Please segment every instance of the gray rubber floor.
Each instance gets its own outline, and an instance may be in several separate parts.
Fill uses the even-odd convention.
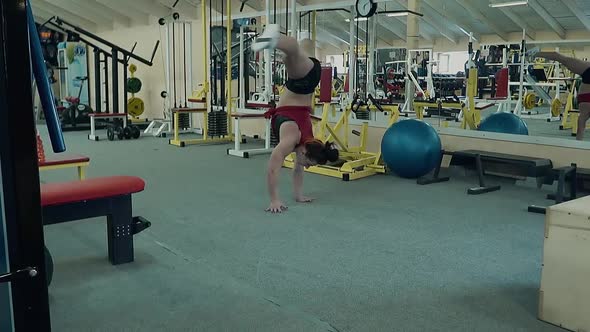
[[[134,196],[134,212],[152,221],[153,227],[135,236],[136,262],[112,267],[106,257],[106,226],[103,218],[45,227],[47,243],[55,259],[55,279],[49,290],[54,331],[466,331],[556,331],[560,330],[536,319],[540,278],[544,216],[526,213],[528,203],[545,204],[544,192],[504,182],[501,191],[479,196],[466,196],[466,188],[476,183],[470,177],[454,177],[450,182],[420,187],[415,182],[385,175],[350,182],[309,174],[305,177],[307,192],[318,200],[311,204],[295,204],[291,198],[289,170],[281,176],[281,192],[289,207],[288,213],[273,216],[264,212],[268,202],[265,187],[266,156],[244,159],[226,156],[226,146],[194,146],[179,148],[168,145],[166,139],[146,137],[130,141],[87,141],[85,132],[66,133],[68,153],[81,153],[92,157],[89,177],[124,174],[142,176],[148,184],[145,191]],[[43,182],[75,179],[73,169],[42,172]]]

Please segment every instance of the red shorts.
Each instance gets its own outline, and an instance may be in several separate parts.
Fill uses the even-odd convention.
[[[303,106],[285,106],[268,110],[265,114],[266,118],[271,118],[271,128],[277,138],[279,138],[280,126],[285,122],[292,121],[297,124],[301,133],[301,140],[300,144],[309,138],[313,138],[313,128],[311,122],[311,107]]]
[[[581,94],[578,94],[577,98],[578,102],[578,104],[581,103],[590,103],[590,93],[585,93]]]

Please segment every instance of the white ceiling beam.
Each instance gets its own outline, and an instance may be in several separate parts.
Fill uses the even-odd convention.
[[[350,39],[350,35],[349,32],[340,28],[337,28],[330,25],[325,25],[321,28],[326,31],[330,33],[340,39],[344,41],[348,44]],[[359,37],[361,36],[356,36],[359,41],[359,43],[364,43],[364,39]]]
[[[473,5],[471,0],[454,0],[458,3],[477,19],[489,27],[495,33],[501,38],[505,41],[508,41],[509,39],[508,33],[504,30],[500,28],[500,26],[486,18],[486,16]]]
[[[172,7],[177,0],[157,0],[157,2],[163,5],[171,11],[169,12],[176,12],[180,14],[180,19],[184,19],[188,18],[193,19],[197,19],[200,15],[201,11],[200,4],[198,5],[192,3],[187,1],[179,1],[173,9]],[[201,0],[201,3],[209,4],[207,0]]]
[[[590,30],[590,18],[586,15],[585,14],[575,2],[571,0],[563,0],[563,2],[568,8],[578,19],[584,25],[587,30]]]
[[[527,36],[533,40],[535,39],[536,35],[535,31],[521,18],[523,17],[519,17],[510,9],[505,7],[501,7],[497,9],[501,9],[502,13],[522,29],[525,31],[526,35]]]
[[[114,11],[109,8],[98,3],[94,0],[66,0],[70,3],[75,4],[81,8],[86,12],[90,12],[94,15],[104,19],[111,19],[120,24],[126,26],[130,26],[130,17],[122,15]]]
[[[63,9],[52,4],[43,1],[37,0],[33,0],[32,3],[33,8],[38,8],[61,18],[90,31],[96,32],[97,28],[96,24],[80,16],[79,15]]]
[[[390,24],[383,24],[381,20],[379,20],[378,16],[374,16],[374,19],[378,19],[377,24],[382,27],[386,29],[398,37],[405,41],[405,36],[401,33],[399,28],[393,29]],[[351,14],[341,11],[335,11],[333,12],[327,12],[329,16],[333,13],[337,13],[342,19],[342,23],[346,23],[346,27],[349,27],[349,22],[344,21],[351,18]],[[363,22],[359,26],[359,34],[365,35],[367,30],[365,30]],[[379,34],[378,39],[389,44],[392,42],[383,36],[384,35]]]
[[[424,12],[430,12],[427,16],[431,17],[433,12],[439,15],[445,19],[449,19],[459,28],[469,32],[473,33],[474,38],[478,40],[480,39],[480,34],[477,32],[475,30],[471,24],[467,23],[467,21],[461,17],[453,14],[452,12],[448,11],[443,7],[439,7],[436,5],[441,3],[440,1],[435,3],[431,0],[425,0],[423,3]]]
[[[133,7],[129,6],[126,2],[115,0],[95,0],[99,3],[107,7],[116,12],[129,17],[133,23],[140,24],[144,25],[149,24],[149,16],[142,13],[137,12]]]
[[[348,43],[335,36],[328,32],[324,30],[320,30],[322,31],[318,31],[318,37],[319,39],[324,41],[334,47],[341,49],[343,45],[348,45]]]
[[[265,6],[260,0],[240,0],[240,2],[245,3],[245,5],[257,11],[263,11]]]
[[[389,20],[388,21],[389,17],[384,17],[381,15],[377,15],[372,18],[377,20],[378,26],[380,26],[391,32],[401,40],[405,42],[407,39],[405,32],[406,28],[403,24],[401,28],[399,23],[397,24]]]
[[[321,1],[318,3],[308,4],[297,6],[297,12],[305,12],[315,10],[329,9],[342,8],[348,8],[355,5],[356,0],[340,0],[342,1],[328,2]],[[265,10],[261,11],[257,11],[246,13],[232,13],[232,19],[247,18],[260,17],[266,15]],[[290,8],[277,8],[277,14],[281,14],[290,13]],[[227,19],[224,15],[223,20]]]
[[[528,0],[528,4],[543,20],[549,24],[549,25],[558,36],[563,39],[565,38],[565,31],[563,28],[551,14],[535,0]]]
[[[459,38],[459,37],[449,31],[448,27],[446,27],[441,23],[440,23],[434,19],[430,19],[427,21],[423,16],[420,21],[421,25],[423,23],[430,25],[444,37],[455,44],[458,44]]]
[[[44,0],[47,2],[66,11],[71,11],[79,13],[83,13],[88,12],[83,7],[79,6],[77,2],[73,2],[66,0]],[[114,26],[114,21],[112,18],[106,19],[98,15],[88,15],[84,17],[90,21],[94,23],[99,27],[108,30],[112,30]]]
[[[136,10],[145,14],[145,15],[149,15],[160,18],[161,17],[165,17],[172,14],[172,10],[168,7],[164,6],[156,0],[134,0],[130,1],[126,1],[125,3],[136,9]]]
[[[46,22],[49,19],[54,16],[53,14],[49,12],[37,7],[33,4],[33,14],[37,23],[42,24]]]
[[[420,20],[425,24],[419,24],[418,28],[421,35],[423,35],[423,38],[429,41],[433,41],[434,39],[433,32],[438,34],[438,30],[434,28],[431,24],[428,23],[423,20]],[[406,36],[408,28],[407,18],[402,17],[400,16],[396,16],[395,19],[400,22],[403,26],[402,34],[404,34],[403,41],[406,41]],[[397,4],[402,7],[394,10],[402,10],[407,9],[408,5],[403,3],[399,0],[395,0],[391,1]],[[390,17],[384,16],[383,19],[384,20]],[[387,8],[390,10],[392,8]],[[399,31],[399,28],[396,29]]]

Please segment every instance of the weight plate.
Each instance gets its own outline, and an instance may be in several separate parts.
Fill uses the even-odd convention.
[[[125,139],[130,139],[132,135],[131,130],[129,127],[125,127],[123,130],[123,135]]]
[[[145,105],[142,99],[141,99],[137,97],[133,97],[129,99],[127,104],[128,108],[128,112],[131,116],[136,117],[140,117],[138,116],[142,115],[145,110]]]
[[[562,104],[560,99],[555,98],[552,102],[551,107],[551,113],[553,117],[559,117],[561,113]]]
[[[132,93],[132,94],[137,93],[141,90],[142,84],[141,80],[140,79],[135,77],[132,77],[127,79],[127,92]]]
[[[525,108],[528,110],[529,110],[535,107],[536,101],[536,95],[533,93],[530,92],[525,94],[523,103]]]
[[[131,126],[131,130],[132,136],[134,139],[138,139],[141,135],[141,133],[140,129],[136,126]]]
[[[113,141],[115,136],[115,133],[113,128],[112,127],[108,127],[107,130],[107,136],[108,140]]]
[[[115,134],[117,135],[118,139],[122,140],[124,137],[124,132],[122,127],[116,127],[114,130]]]

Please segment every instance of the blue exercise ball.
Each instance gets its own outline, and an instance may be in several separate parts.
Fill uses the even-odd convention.
[[[525,122],[521,118],[514,114],[506,112],[500,113],[495,113],[491,115],[486,118],[480,123],[479,130],[482,131],[502,133],[511,134],[524,135],[528,135],[528,128]]]
[[[408,178],[417,178],[427,174],[435,168],[440,162],[442,155],[442,147],[440,139],[435,129],[425,122],[419,120],[412,119],[408,120],[403,120],[392,125],[384,134],[381,144],[381,150],[384,161],[390,170],[401,177]]]

